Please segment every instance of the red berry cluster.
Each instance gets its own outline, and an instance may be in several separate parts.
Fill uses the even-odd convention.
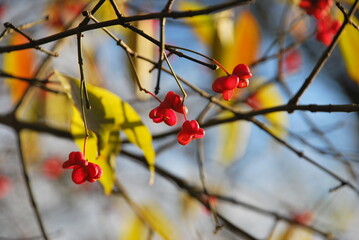
[[[332,0],[302,0],[299,4],[300,7],[305,10],[307,14],[315,17],[317,21],[316,39],[321,42],[327,46],[330,44],[333,38],[341,26],[340,22],[334,19],[330,15],[330,9],[335,1]]]
[[[160,102],[159,106],[150,111],[149,116],[155,123],[159,123],[164,122],[171,127],[177,123],[177,119],[176,112],[184,115],[185,119],[186,119],[182,126],[182,128],[177,137],[178,142],[183,145],[186,145],[191,142],[192,139],[196,139],[201,138],[205,135],[205,131],[201,128],[196,120],[190,120],[192,121],[187,120],[186,115],[188,111],[187,107],[183,103],[182,97],[170,90],[166,95],[164,100]]]
[[[12,180],[8,177],[4,175],[0,175],[0,199],[2,199],[9,194],[12,188],[13,182],[12,184]]]
[[[85,181],[94,182],[101,177],[103,172],[101,168],[96,164],[87,161],[81,152],[71,152],[69,155],[69,159],[63,163],[63,168],[68,169],[73,169],[72,175],[72,179],[74,183],[79,184],[81,184],[85,182]]]
[[[218,93],[222,93],[223,99],[227,101],[229,101],[233,96],[234,90],[237,88],[244,88],[248,86],[249,84],[249,80],[252,76],[252,74],[248,66],[244,64],[238,64],[233,70],[232,74],[225,76],[217,78],[214,82],[212,86],[213,91]]]
[[[316,19],[320,19],[329,14],[330,9],[333,4],[333,0],[301,0],[301,2],[299,4],[300,7],[305,10],[308,15],[313,15]]]
[[[189,111],[188,110],[183,104],[183,102],[182,97],[172,91],[168,92],[163,102],[161,102],[159,106],[155,108],[149,113],[149,116],[155,123],[159,123],[164,121],[167,125],[172,126],[176,124],[177,122],[177,117],[175,112],[182,113],[180,114],[185,114]]]

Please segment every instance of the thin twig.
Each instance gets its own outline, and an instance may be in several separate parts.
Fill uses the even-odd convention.
[[[162,176],[175,184],[180,188],[185,191],[191,196],[194,198],[207,208],[209,208],[208,202],[204,199],[203,198],[203,194],[199,192],[195,187],[189,186],[186,182],[170,173],[166,170],[159,166],[157,166],[156,171],[156,173],[160,174]],[[248,233],[242,229],[238,227],[233,224],[222,215],[218,212],[218,217],[223,223],[224,227],[225,227],[232,232],[242,238],[248,240],[258,240],[257,238]],[[144,158],[145,157],[138,156],[132,153],[128,152],[124,150],[121,150],[121,154],[125,156],[127,156],[144,166],[148,167],[148,164]]]
[[[156,84],[154,93],[157,95],[159,93],[160,87],[161,74],[162,70],[162,65],[164,58],[164,54],[167,54],[164,52],[165,44],[165,30],[166,18],[161,18],[160,21],[159,26],[160,24],[160,44],[159,51],[158,68],[157,82]],[[170,12],[171,10],[171,8],[174,2],[174,0],[168,0],[165,6],[162,11],[163,12]]]
[[[38,24],[48,20],[49,18],[49,16],[46,16],[38,20],[28,23],[17,26],[17,29],[22,30],[33,27],[34,26]],[[5,30],[0,34],[0,41],[2,41],[4,37],[8,34],[12,33],[14,30],[14,29],[6,27],[5,26]]]
[[[336,1],[336,5],[343,14],[346,19],[347,17],[347,20],[355,29],[359,31],[359,26],[353,21],[348,17],[348,13],[347,12],[343,6],[340,2]]]
[[[12,24],[8,22],[4,23],[4,25],[7,28],[13,29],[16,32],[20,34],[26,38],[30,43],[34,42],[34,39],[33,39],[28,35],[24,32],[18,28],[16,27]],[[33,47],[40,51],[45,53],[45,54],[55,57],[59,56],[58,55],[58,53],[49,51],[37,45]]]
[[[19,129],[15,129],[17,133],[17,137],[18,147],[20,155],[21,168],[25,183],[27,194],[34,212],[36,220],[41,232],[42,237],[46,240],[50,239],[49,238],[45,230],[44,224],[37,204],[32,189],[30,179],[27,168],[25,160],[25,158],[20,137],[20,131]],[[12,117],[15,118],[15,116]]]

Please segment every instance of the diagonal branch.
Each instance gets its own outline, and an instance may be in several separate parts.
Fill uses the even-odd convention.
[[[352,6],[348,14],[344,19],[342,25],[334,37],[331,43],[325,50],[318,61],[317,62],[312,71],[296,94],[292,98],[288,103],[288,105],[296,105],[299,100],[299,99],[303,94],[305,91],[313,81],[324,65],[333,51],[339,40],[339,38],[347,24],[349,23],[349,19],[353,16],[357,7],[359,3],[359,0],[356,0],[354,4]]]

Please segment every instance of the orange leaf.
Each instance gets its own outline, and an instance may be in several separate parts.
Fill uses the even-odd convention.
[[[32,76],[33,65],[34,59],[34,55],[33,50],[20,50],[22,51],[17,51],[6,54],[4,58],[4,70],[8,73],[21,77],[31,78]],[[6,84],[8,85],[10,92],[12,101],[17,102],[23,95],[28,85],[29,84],[25,82],[20,80],[11,79],[7,79]],[[23,36],[19,34],[16,34],[11,37],[9,45],[16,45],[28,42],[28,40]]]
[[[259,49],[260,39],[260,29],[258,24],[254,16],[248,11],[243,11],[239,16],[237,20],[235,25],[235,29],[234,44],[232,54],[232,62],[228,65],[229,69],[233,69],[237,64],[242,63],[249,65],[255,60],[257,53]]]

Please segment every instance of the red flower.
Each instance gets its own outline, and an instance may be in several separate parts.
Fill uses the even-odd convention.
[[[328,16],[319,20],[318,19],[317,27],[316,38],[319,42],[320,41],[327,46],[329,46],[333,39],[333,38],[341,26],[341,24],[339,21],[332,19],[328,14]]]
[[[200,128],[198,122],[195,120],[190,120],[192,121],[187,120],[183,123],[182,128],[177,137],[179,143],[183,145],[186,145],[191,142],[192,139],[197,139],[202,138],[205,134],[205,133],[204,129]]]
[[[11,179],[6,176],[2,175],[1,177],[0,175],[0,199],[2,199],[10,192],[12,187],[12,183]]]
[[[300,7],[305,10],[308,15],[313,15],[316,19],[320,19],[328,15],[330,8],[333,4],[333,0],[301,0],[301,2],[299,4]]]
[[[83,154],[80,152],[71,152],[69,155],[69,160],[65,161],[63,165],[63,168],[68,169],[73,169],[72,175],[72,179],[74,183],[78,184],[82,184],[86,181],[93,182],[100,178],[101,177],[103,172],[101,168],[101,167],[96,164],[89,162],[85,160]]]
[[[175,111],[179,113],[186,114],[188,110],[187,109],[183,104],[183,102],[182,97],[172,91],[168,92],[163,102],[157,107],[150,111],[149,116],[155,123],[159,123],[164,121],[167,125],[172,126],[176,124],[177,122],[177,117],[175,113]]]
[[[222,93],[223,99],[227,101],[228,101],[232,98],[234,90],[234,89],[238,86],[239,80],[238,76],[234,75],[230,75],[228,76],[220,77],[215,80],[212,86],[212,90],[215,92],[220,93]]]

